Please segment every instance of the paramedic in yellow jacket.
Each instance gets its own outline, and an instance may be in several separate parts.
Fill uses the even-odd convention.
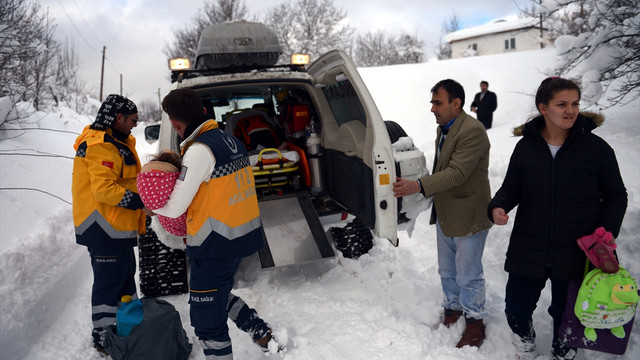
[[[215,120],[208,119],[200,97],[195,91],[188,89],[174,89],[162,101],[163,109],[168,115],[173,128],[183,141],[180,145],[183,158],[181,174],[166,205],[153,211],[157,214],[174,218],[187,211],[187,255],[190,260],[190,313],[191,323],[200,341],[207,360],[229,360],[233,358],[227,323],[227,305],[229,294],[233,286],[235,274],[241,259],[258,251],[263,245],[260,217],[253,176],[246,149],[238,139],[220,130]]]
[[[107,326],[115,323],[115,316],[121,296],[130,295],[135,299],[137,295],[135,280],[136,264],[133,247],[137,246],[137,235],[145,232],[145,215],[146,209],[137,193],[136,176],[142,167],[135,149],[135,139],[131,134],[131,129],[137,125],[138,118],[136,105],[128,99],[121,96],[112,94],[107,97],[98,111],[96,119],[92,124],[85,127],[81,135],[77,138],[74,146],[76,153],[74,160],[72,185],[73,207],[73,216],[77,243],[87,247],[90,255],[94,278],[91,301],[93,328],[92,335],[95,348],[101,352],[105,352],[103,344]]]

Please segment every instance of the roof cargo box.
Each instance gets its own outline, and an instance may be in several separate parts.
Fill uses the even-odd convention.
[[[264,24],[244,21],[235,21],[210,25],[203,30],[196,53],[195,69],[218,69],[232,67],[263,66],[271,66],[276,64],[282,51],[277,34]]]

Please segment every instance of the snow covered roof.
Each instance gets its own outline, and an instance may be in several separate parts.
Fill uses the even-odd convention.
[[[527,17],[525,18],[520,18],[513,20],[498,20],[491,23],[474,27],[464,29],[450,33],[445,36],[445,41],[450,43],[455,41],[482,36],[485,35],[523,29],[534,27],[538,25],[538,19],[531,17]]]

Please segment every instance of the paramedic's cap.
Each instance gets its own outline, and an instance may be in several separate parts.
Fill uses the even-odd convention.
[[[126,115],[138,112],[135,104],[130,100],[122,96],[114,94],[110,94],[104,101],[98,111],[97,117],[92,125],[93,128],[101,130],[111,128],[116,118],[117,114],[121,113]]]

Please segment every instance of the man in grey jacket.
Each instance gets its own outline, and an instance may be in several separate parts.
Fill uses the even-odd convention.
[[[417,181],[398,178],[394,186],[395,197],[406,196],[420,192],[426,197],[434,196],[430,224],[436,224],[439,273],[444,294],[444,325],[448,327],[454,324],[464,313],[467,324],[457,347],[462,347],[466,345],[479,347],[485,338],[485,327],[483,323],[485,299],[485,282],[483,276],[482,255],[487,235],[492,224],[486,213],[486,208],[491,198],[488,171],[490,143],[483,125],[463,111],[465,96],[463,87],[454,80],[448,79],[438,82],[432,89],[431,110],[434,114],[438,125],[434,164],[432,175],[424,176]]]

